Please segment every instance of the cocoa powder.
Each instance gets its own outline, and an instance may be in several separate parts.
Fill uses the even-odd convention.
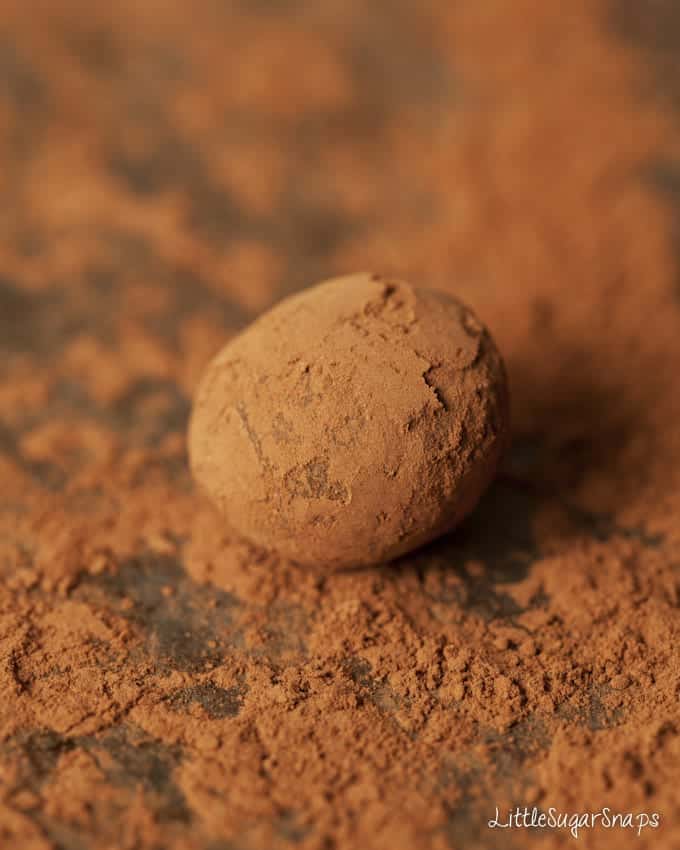
[[[551,850],[574,843],[567,830],[490,830],[496,807],[661,813],[658,829],[583,829],[583,848],[674,847],[680,840],[679,731],[680,396],[677,391],[680,308],[677,278],[677,14],[672,3],[652,4],[641,23],[634,4],[576,1],[565,10],[529,0],[450,4],[210,4],[160,3],[99,5],[63,0],[40,9],[8,0],[1,12],[0,151],[4,213],[0,246],[0,846],[45,850],[60,848],[390,850],[535,846]],[[191,482],[184,442],[191,398],[208,358],[258,311],[308,282],[363,266],[446,291],[455,275],[455,293],[485,318],[506,359],[513,395],[514,448],[478,509],[455,532],[389,565],[322,575],[236,541]]]

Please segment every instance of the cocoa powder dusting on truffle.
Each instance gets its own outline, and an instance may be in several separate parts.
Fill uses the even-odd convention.
[[[283,301],[228,343],[210,363],[196,393],[189,432],[189,451],[193,473],[223,512],[226,524],[244,537],[297,562],[330,570],[390,561],[456,527],[474,507],[492,479],[508,439],[508,393],[502,361],[488,333],[467,307],[453,298],[366,272],[325,281]]]
[[[0,846],[30,850],[360,850],[559,847],[574,843],[566,831],[489,830],[496,806],[661,813],[657,830],[582,830],[582,848],[672,848],[680,843],[680,583],[680,450],[678,225],[678,17],[673,3],[651,3],[643,18],[629,0],[556,4],[517,0],[480,3],[366,4],[350,2],[96,4],[59,0],[42,8],[7,0],[0,13],[0,153],[4,209],[0,256]],[[487,323],[506,360],[512,392],[513,447],[489,493],[458,530],[390,565],[325,573],[293,564],[234,539],[192,482],[184,443],[191,399],[206,364],[225,341],[270,305],[301,286],[354,268],[371,268],[461,297]],[[344,482],[309,459],[290,486],[343,496]],[[291,421],[274,419],[271,438],[290,439]],[[440,386],[436,362],[429,361],[432,404]]]

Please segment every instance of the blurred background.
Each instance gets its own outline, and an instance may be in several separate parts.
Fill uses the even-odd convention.
[[[626,446],[631,417],[639,419],[638,436],[667,376],[666,339],[676,336],[678,158],[678,13],[670,0],[640,6],[627,0],[577,0],[564,12],[538,0],[485,0],[481,3],[387,0],[366,4],[343,0],[230,0],[121,2],[112,7],[71,0],[33,4],[4,0],[0,14],[0,338],[3,377],[13,376],[3,404],[5,443],[23,439],[28,463],[46,461],[42,473],[58,481],[86,445],[54,453],[59,427],[70,415],[109,425],[142,444],[184,424],[192,390],[206,361],[234,330],[287,293],[338,273],[367,268],[455,292],[477,309],[497,337],[510,369],[517,434],[536,435],[549,417],[555,422],[541,440],[554,443],[549,467],[566,446],[570,466],[605,467],[590,495],[600,509],[631,501],[609,474]],[[53,409],[44,446],[30,393]],[[544,470],[564,484],[565,469]],[[647,470],[641,468],[634,484],[637,495]],[[630,381],[630,368],[646,378]]]

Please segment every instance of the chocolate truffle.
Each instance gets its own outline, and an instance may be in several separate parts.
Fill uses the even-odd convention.
[[[222,512],[229,527],[247,539],[298,562],[335,568],[389,561],[453,528],[475,505],[494,474],[508,431],[508,396],[503,362],[490,336],[469,308],[450,296],[362,272],[328,281],[281,301],[228,343],[209,365],[197,391],[188,437],[192,472]]]

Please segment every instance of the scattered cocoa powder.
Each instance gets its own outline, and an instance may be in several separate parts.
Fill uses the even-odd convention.
[[[176,0],[98,4],[64,0],[40,6],[6,0],[0,14],[0,182],[3,194],[0,270],[0,846],[36,850],[272,850],[573,847],[567,831],[489,830],[496,807],[661,813],[656,830],[583,830],[581,848],[672,848],[680,843],[680,622],[680,447],[678,235],[678,54],[680,19],[672,1],[639,6],[626,0],[574,0],[567,8],[534,0],[360,4],[351,0],[189,4]],[[207,360],[260,310],[306,284],[344,269],[386,267],[387,274],[457,294],[488,322],[507,364],[512,391],[514,446],[485,498],[458,530],[390,565],[320,575],[236,540],[192,484],[184,443],[191,398]]]

